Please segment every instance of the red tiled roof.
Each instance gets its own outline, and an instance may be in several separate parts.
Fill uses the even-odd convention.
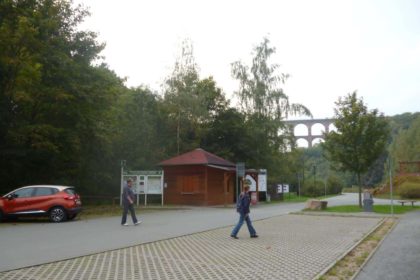
[[[200,148],[194,150],[172,158],[159,163],[160,166],[165,166],[188,165],[213,165],[222,166],[235,167],[235,164],[215,155],[208,152]]]

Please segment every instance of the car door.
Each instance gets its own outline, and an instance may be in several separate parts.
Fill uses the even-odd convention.
[[[23,188],[17,190],[10,194],[12,198],[7,200],[7,205],[5,208],[5,212],[10,214],[22,212],[26,212],[28,209],[28,204],[27,206],[28,199],[32,196],[34,192],[34,188]]]
[[[36,187],[35,190],[34,195],[27,199],[27,205],[29,210],[35,212],[45,212],[49,209],[51,205],[49,205],[54,198],[53,194],[54,195],[57,191],[56,189],[49,187]]]

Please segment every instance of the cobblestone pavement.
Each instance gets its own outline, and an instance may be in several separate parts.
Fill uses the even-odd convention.
[[[286,215],[253,222],[260,238],[250,239],[245,224],[240,232],[238,241],[229,237],[232,228],[228,227],[130,247],[53,263],[0,273],[0,279],[23,279],[27,280],[44,279],[179,279],[297,279],[312,279],[344,254],[381,222],[379,218],[342,217],[298,215]]]

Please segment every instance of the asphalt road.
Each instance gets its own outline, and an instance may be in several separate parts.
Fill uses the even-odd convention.
[[[344,195],[338,196],[331,198],[327,199],[328,201],[328,206],[351,205],[351,204],[358,205],[359,198],[358,197],[358,193],[345,193]],[[377,204],[375,205],[391,204],[391,200],[389,199],[380,199],[374,198],[374,205]],[[393,203],[395,204],[393,205],[401,205],[397,202],[398,201],[394,199]],[[362,195],[362,201],[363,199],[363,193]]]
[[[124,227],[120,225],[120,217],[115,217],[92,219],[83,219],[57,224],[45,222],[23,223],[8,223],[0,224],[0,271],[4,271],[29,266],[91,254],[184,235],[232,225],[237,222],[237,215],[233,207],[225,208],[196,207],[183,210],[149,212],[144,214],[138,211],[137,216],[144,222],[138,226]],[[298,211],[304,208],[304,203],[278,203],[280,204],[262,205],[251,208],[251,217],[254,221]],[[328,199],[330,205],[357,204],[357,194],[347,194]]]

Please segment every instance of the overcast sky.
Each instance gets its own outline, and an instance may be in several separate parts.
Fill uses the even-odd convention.
[[[250,65],[252,48],[267,36],[277,51],[270,62],[282,65],[280,71],[291,75],[284,88],[292,102],[300,103],[308,107],[316,118],[333,117],[334,101],[356,89],[370,109],[376,108],[387,115],[420,111],[420,0],[365,0],[349,1],[325,0],[309,1],[289,0],[257,1],[215,0],[209,1],[189,0],[73,0],[89,8],[91,15],[81,27],[99,33],[99,41],[107,43],[103,54],[106,62],[120,77],[127,77],[127,86],[147,85],[159,92],[163,80],[171,73],[183,39],[188,38],[193,42],[195,58],[200,68],[201,79],[212,75],[229,99],[237,88],[237,84],[231,77],[231,63],[238,60]]]

